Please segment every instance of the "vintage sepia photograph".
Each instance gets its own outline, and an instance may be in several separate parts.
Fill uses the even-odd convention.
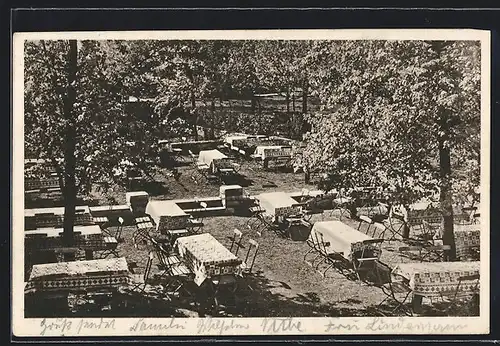
[[[413,334],[489,332],[489,277],[489,32],[472,30],[381,30],[293,31],[187,32],[150,36],[141,33],[19,34],[14,41],[14,219],[13,223],[14,307],[19,332],[34,335],[293,334],[390,333]]]

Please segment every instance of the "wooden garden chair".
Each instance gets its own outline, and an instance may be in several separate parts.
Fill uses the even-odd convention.
[[[152,222],[142,222],[137,224],[136,225],[136,231],[133,233],[132,238],[133,243],[135,248],[137,249],[140,243],[146,243],[152,239],[150,232],[156,228]]]
[[[248,243],[248,249],[244,260],[241,264],[243,272],[243,273],[247,274],[251,274],[259,248],[259,244],[254,240],[249,238]],[[250,263],[249,264],[250,254],[253,248],[253,255]]]
[[[154,252],[150,251],[148,255],[148,257],[146,265],[144,274],[142,276],[138,275],[133,277],[135,285],[136,286],[133,286],[131,290],[134,291],[138,290],[139,292],[143,293],[148,282],[149,277],[151,270],[153,260],[154,256]]]
[[[106,249],[102,251],[98,251],[98,258],[103,259],[107,258],[112,255],[116,258],[119,258],[120,256],[116,250],[119,242],[118,242],[116,238],[107,236],[103,238],[104,245]]]
[[[359,222],[357,230],[360,231],[362,225],[366,225],[366,229],[365,232],[367,233],[370,229],[373,223],[373,221],[370,217],[365,215],[361,215],[360,217],[359,215]]]
[[[408,284],[407,279],[401,278],[400,280],[394,281],[391,274],[388,282],[380,286],[381,289],[385,297],[376,307],[375,310],[384,316],[388,316],[380,307],[386,302],[390,302],[396,305],[389,311],[389,316],[393,316],[400,311],[406,316],[413,316],[413,312],[411,308],[406,304],[408,300],[412,293],[412,291]]]
[[[241,244],[241,240],[243,235],[241,231],[240,230],[235,228],[233,231],[233,235],[231,238],[230,236],[231,242],[230,252],[232,252],[234,246],[236,245],[236,249],[235,254],[236,256],[238,252],[240,247],[242,247]]]
[[[192,161],[192,162],[196,164],[198,158],[197,155],[196,155],[192,152],[193,151],[189,149],[188,152],[190,157]]]
[[[195,218],[192,215],[188,220],[188,222],[187,227],[191,234],[192,233],[199,233],[201,229],[204,225],[203,221],[201,217]]]
[[[250,215],[246,223],[246,227],[250,229],[252,229],[255,225],[256,224],[260,222],[258,216],[260,214],[264,212],[265,211],[259,204],[258,200],[254,200],[254,205],[249,208]]]
[[[309,251],[304,255],[304,261],[318,272],[322,277],[326,276],[327,271],[335,267],[340,263],[344,261],[343,257],[340,254],[333,252],[333,250],[328,251],[328,247],[330,246],[330,242],[326,242],[321,232],[316,231],[313,235],[312,238],[307,240],[307,243],[310,247]],[[311,253],[315,253],[315,257],[310,261],[307,260],[307,255]],[[326,265],[326,267],[320,270],[321,265]],[[343,271],[342,267],[338,268]]]
[[[362,242],[362,247],[361,251],[352,254],[352,262],[355,273],[360,282],[366,281],[362,279],[361,274],[365,275],[369,272],[374,270],[377,277],[379,283],[380,281],[380,275],[378,269],[378,265],[381,252],[381,246],[385,239],[369,239]]]
[[[400,253],[411,259],[418,260],[419,262],[434,261],[432,258],[433,255],[442,260],[443,255],[443,251],[450,250],[451,247],[448,245],[431,245],[427,246],[419,245],[415,245],[409,246],[400,247],[399,250]],[[418,255],[414,256],[416,252]]]
[[[478,274],[473,275],[463,276],[458,278],[457,284],[452,291],[441,291],[440,296],[441,300],[445,303],[449,303],[449,304],[445,312],[449,313],[456,309],[459,303],[459,302],[466,303],[473,303],[475,309],[478,308],[478,303],[477,299],[479,295],[479,291],[480,275]],[[471,287],[465,293],[461,290],[465,285],[469,285]]]
[[[192,294],[185,288],[185,283],[193,278],[193,273],[191,269],[187,267],[180,257],[166,248],[164,244],[159,243],[153,239],[152,243],[159,262],[158,267],[162,272],[158,275],[168,297],[180,294],[181,289],[190,296]]]

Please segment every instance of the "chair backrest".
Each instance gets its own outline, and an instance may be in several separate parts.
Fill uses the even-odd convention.
[[[167,258],[169,254],[169,251],[162,246],[162,245],[152,238],[152,242],[157,256],[160,263],[164,268],[166,268],[170,267]]]
[[[360,220],[369,224],[373,223],[372,219],[369,217],[365,215],[361,215],[359,218]]]
[[[248,244],[249,242],[249,245],[247,253],[244,261],[247,266],[248,269],[247,270],[250,274],[251,272],[258,252],[259,246],[259,245],[255,240],[251,239],[249,239]],[[254,252],[253,256],[252,261],[249,267],[248,266],[248,260],[250,252],[252,248],[254,248]]]
[[[468,275],[459,277],[458,280],[457,284],[453,293],[454,299],[462,292],[461,286],[466,282],[470,282],[469,289],[465,291],[467,295],[470,294],[477,294],[479,288],[480,274],[478,273],[479,274]]]
[[[153,251],[150,251],[148,255],[148,259],[147,261],[145,270],[144,275],[144,282],[146,283],[147,280],[150,274],[151,269],[154,256],[153,253]]]
[[[232,251],[234,245],[236,244],[236,249],[235,254],[236,256],[238,252],[240,247],[240,242],[242,238],[243,234],[242,233],[239,229],[235,228],[233,231],[233,236],[231,240],[232,240],[230,251]]]
[[[384,239],[380,238],[375,238],[377,239],[368,239],[363,241],[364,246],[365,245],[369,245],[380,244],[384,242]]]
[[[373,224],[374,228],[372,235],[372,237],[380,239],[384,239],[385,234],[387,227],[383,224],[378,222],[374,222]]]
[[[233,231],[234,235],[234,239],[241,239],[242,235],[242,233],[239,229],[235,228]]]
[[[322,233],[323,232],[320,232],[316,231],[315,234],[317,242],[318,251],[323,255],[326,256],[327,254],[327,248],[330,244],[328,241],[328,243],[324,241],[324,237]]]

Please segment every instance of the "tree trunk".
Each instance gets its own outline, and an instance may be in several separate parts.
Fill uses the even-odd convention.
[[[209,138],[207,139],[211,140],[215,138],[214,131],[215,124],[216,110],[215,101],[213,97],[211,100],[211,109],[212,117],[210,127]]]
[[[256,99],[254,94],[252,92],[251,101],[251,114],[254,115],[255,115],[256,111]]]
[[[304,79],[302,91],[303,89],[302,96],[302,112],[304,115],[307,114],[308,109],[307,111],[308,93],[308,84],[307,77]]]
[[[196,105],[196,100],[194,91],[193,89],[190,96],[191,100],[191,104],[193,120],[193,129],[194,133],[195,141],[198,141],[198,133],[197,126],[198,120],[197,122]]]
[[[303,85],[302,102],[302,111],[303,115],[302,126],[302,133],[310,132],[311,131],[311,127],[310,123],[306,120],[306,115],[308,112],[308,92],[309,86],[307,76],[304,79]]]
[[[288,88],[287,87],[286,96],[286,110],[287,116],[289,115],[290,111],[290,103],[289,105],[290,99],[290,92]]]
[[[454,261],[456,258],[456,250],[454,237],[453,220],[452,194],[451,183],[451,164],[449,143],[448,138],[449,129],[447,125],[447,117],[444,113],[441,118],[441,130],[444,135],[439,137],[439,152],[440,174],[440,201],[441,211],[443,216],[442,227],[443,234],[442,235],[444,245],[450,245],[450,250],[445,251],[445,260],[450,261]]]
[[[292,95],[292,109],[295,114],[296,109],[295,104],[295,93],[293,90]]]
[[[74,234],[73,230],[75,218],[75,213],[77,194],[77,190],[75,178],[76,159],[75,155],[76,139],[76,128],[73,111],[73,105],[76,99],[76,94],[75,87],[77,67],[77,40],[71,40],[68,55],[68,81],[67,96],[64,103],[64,116],[66,121],[65,146],[64,150],[65,180],[63,193],[65,206],[63,228],[63,242],[65,246],[70,247],[74,245]],[[74,260],[74,253],[65,253],[65,261]]]

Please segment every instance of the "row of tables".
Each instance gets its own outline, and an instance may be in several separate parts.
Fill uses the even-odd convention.
[[[194,280],[197,285],[202,285],[206,280],[215,276],[241,274],[241,261],[208,233],[195,235],[182,237],[175,240],[174,247],[194,274]],[[123,278],[124,272],[116,269],[109,260],[100,260],[101,262],[84,261],[72,262],[77,264],[78,269],[65,268],[69,274],[65,279],[61,279],[61,263],[34,265],[28,288],[36,287],[35,282],[42,281],[43,268],[50,273],[47,285],[43,284],[38,287],[70,288],[84,286],[115,285],[125,284],[125,279],[111,279],[115,276]],[[467,264],[451,262],[442,262],[437,264],[429,263],[412,263],[398,265],[393,271],[393,275],[406,278],[415,295],[431,295],[455,284],[455,279],[463,274],[471,274],[479,271],[479,262],[467,262]],[[310,241],[314,242],[319,233],[328,244],[327,250],[351,260],[354,253],[359,252],[370,237],[338,221],[316,222],[311,230]],[[147,212],[153,219],[160,230],[173,230],[185,227],[189,216],[176,204],[170,201],[157,201],[158,203],[149,203]],[[301,213],[301,205],[288,194],[281,192],[260,195],[256,197],[262,209],[276,219],[291,217]],[[27,237],[42,235],[48,238],[60,238],[60,230],[43,230],[27,231]],[[89,241],[98,238],[97,227],[82,227],[78,235]],[[86,271],[86,275],[93,278],[76,280],[69,278],[77,274],[83,267]],[[472,227],[463,231],[464,239],[468,239],[468,232],[475,231]],[[58,276],[59,280],[54,280],[54,275]],[[65,281],[73,283],[62,283]],[[121,265],[123,270],[123,260]],[[66,264],[70,266],[75,264]]]
[[[38,291],[66,291],[71,292],[75,291],[100,290],[105,289],[112,290],[122,287],[135,284],[125,258],[119,258],[40,264],[34,265],[25,288],[26,293],[32,293]],[[242,261],[208,233],[195,235],[178,238],[174,245],[176,252],[194,275],[194,281],[199,287],[207,280],[229,276],[241,275],[242,271],[241,265]]]

